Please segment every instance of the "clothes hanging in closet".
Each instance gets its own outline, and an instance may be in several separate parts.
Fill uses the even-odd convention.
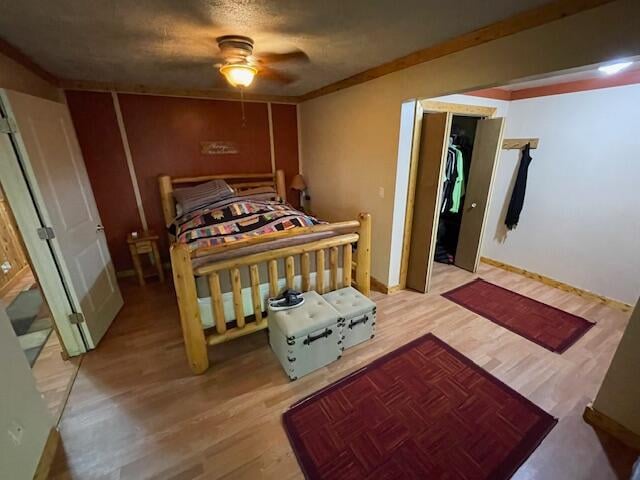
[[[456,145],[450,145],[447,151],[447,158],[444,171],[443,180],[443,195],[441,209],[441,213],[449,212],[454,213],[458,213],[461,205],[461,199],[465,192],[464,158],[461,150]]]
[[[532,159],[530,152],[530,144],[528,143],[523,149],[516,180],[505,219],[505,224],[510,231],[517,226],[524,202],[528,173],[528,169]]]

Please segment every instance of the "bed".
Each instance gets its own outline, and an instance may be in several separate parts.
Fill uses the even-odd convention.
[[[171,263],[187,358],[193,373],[200,374],[209,368],[208,347],[238,338],[267,328],[266,301],[286,288],[295,288],[303,291],[314,290],[322,294],[351,284],[365,295],[370,294],[370,265],[371,219],[370,214],[362,213],[354,220],[332,223],[324,222],[295,209],[286,203],[286,190],[283,171],[272,173],[223,174],[193,177],[160,176],[158,180],[164,220],[170,239]],[[223,180],[234,190],[231,196],[205,204],[197,209],[177,215],[176,199],[181,189],[206,183],[213,180]]]

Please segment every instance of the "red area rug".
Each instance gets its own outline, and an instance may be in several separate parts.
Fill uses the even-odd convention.
[[[292,406],[283,416],[285,428],[302,469],[308,479],[489,479],[508,479],[535,449],[557,422],[553,417],[485,371],[432,334],[428,334],[382,357],[360,370],[330,385]]]
[[[595,324],[581,317],[577,316],[478,278],[464,285],[443,294],[444,297],[492,321],[553,352],[562,353],[572,345],[590,329]]]

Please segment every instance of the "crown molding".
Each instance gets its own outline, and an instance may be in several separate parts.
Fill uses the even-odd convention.
[[[395,72],[476,46],[511,35],[609,3],[616,0],[558,0],[518,14],[473,31],[404,56],[304,94],[299,97],[302,102],[332,93]]]
[[[241,101],[240,92],[228,90],[215,90],[167,87],[158,87],[139,84],[128,84],[64,79],[59,81],[59,86],[65,90],[74,90],[104,92],[115,92],[125,94],[133,94],[166,96],[235,101]],[[293,96],[263,95],[244,91],[244,102],[275,103],[295,104],[299,102],[299,97]]]

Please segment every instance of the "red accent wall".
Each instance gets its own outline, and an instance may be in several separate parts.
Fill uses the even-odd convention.
[[[125,240],[127,233],[140,228],[140,222],[130,176],[118,126],[111,94],[94,92],[66,91],[66,97],[82,152],[102,222],[105,227],[105,234],[115,268],[119,270],[131,268],[130,254]]]
[[[160,234],[162,255],[168,258],[168,243],[165,235],[157,179],[158,175],[187,176],[220,173],[271,172],[271,165],[268,108],[266,103],[245,102],[245,121],[243,123],[241,102],[148,95],[120,94],[118,96],[143,205],[149,227]],[[141,227],[111,96],[107,93],[67,92],[70,108],[98,205],[108,237],[117,270],[131,268],[125,240],[127,232]],[[272,104],[272,114],[276,168],[284,169],[288,185],[298,170],[297,118],[295,105]],[[238,145],[238,153],[225,155],[201,155],[201,141],[229,141]],[[110,175],[105,163],[118,172],[118,176]],[[297,196],[291,192],[289,200],[297,205]],[[96,137],[103,131],[108,133],[98,141]],[[123,247],[126,255],[120,254]]]
[[[293,178],[299,171],[298,147],[297,124],[297,109],[295,105],[283,104],[272,104],[272,113],[274,144],[276,163],[276,169],[284,169],[287,188],[287,199],[295,208],[300,206],[300,198],[299,193],[288,188]]]

